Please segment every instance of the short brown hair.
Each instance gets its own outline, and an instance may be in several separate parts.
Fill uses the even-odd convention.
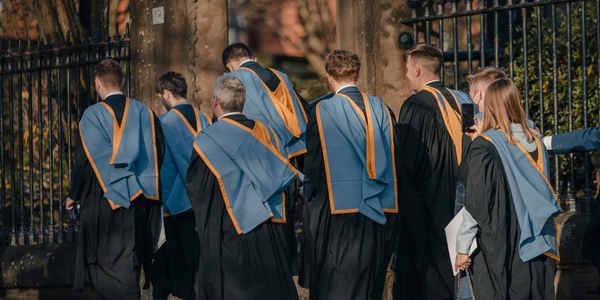
[[[187,86],[185,78],[181,74],[174,72],[167,72],[158,79],[157,84],[155,90],[157,94],[163,94],[164,90],[171,92],[175,97],[180,98],[186,99],[187,95]]]
[[[412,58],[413,62],[418,63],[427,71],[433,74],[440,74],[441,68],[443,61],[443,52],[436,46],[432,44],[428,43],[419,43],[414,45],[406,51],[403,55],[403,59],[406,63],[409,56]]]
[[[122,83],[123,77],[123,71],[121,65],[115,61],[111,59],[104,59],[95,66],[94,71],[94,75],[103,85],[108,86],[112,86],[116,85],[120,87]]]
[[[506,142],[515,145],[515,141],[511,138],[510,124],[515,123],[521,125],[529,143],[533,141],[533,135],[528,129],[527,120],[524,113],[523,104],[519,91],[513,81],[507,78],[503,78],[494,81],[487,87],[485,95],[485,101],[482,131],[492,130],[497,129],[502,131],[506,136]]]
[[[488,66],[474,71],[466,77],[467,82],[471,85],[477,83],[485,84],[486,86],[498,79],[503,79],[507,78],[505,72],[492,66]]]
[[[325,60],[325,68],[327,73],[332,76],[334,80],[339,81],[354,81],[358,80],[358,77],[361,66],[360,58],[355,54],[349,51],[345,50],[334,50],[328,54]]]
[[[247,57],[251,59],[253,56],[251,51],[248,46],[242,43],[234,43],[225,48],[222,54],[222,60],[225,67],[231,60],[236,60]]]

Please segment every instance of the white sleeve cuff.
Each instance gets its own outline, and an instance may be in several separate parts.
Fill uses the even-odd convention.
[[[552,150],[552,136],[545,136],[547,137],[543,137],[543,142],[545,146],[547,149],[548,150]]]

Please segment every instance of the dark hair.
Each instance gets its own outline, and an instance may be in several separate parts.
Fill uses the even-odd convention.
[[[441,50],[436,46],[432,44],[428,43],[419,43],[414,45],[410,48],[403,54],[403,58],[406,63],[409,55],[414,63],[418,63],[424,69],[433,74],[438,74],[440,73],[443,60],[443,54]]]
[[[251,50],[245,44],[241,43],[234,43],[225,48],[222,55],[222,58],[224,66],[226,66],[230,60],[235,60],[246,57],[250,58],[254,58],[253,57]]]
[[[328,54],[325,60],[325,66],[326,72],[330,75],[337,81],[356,81],[358,77],[361,66],[361,62],[358,56],[349,51],[345,50],[334,50]]]
[[[156,94],[163,94],[164,90],[171,92],[176,98],[182,98],[186,99],[187,95],[187,86],[185,78],[181,74],[174,72],[168,72],[159,77],[156,86]]]
[[[120,87],[122,83],[123,77],[123,71],[121,65],[115,61],[111,59],[104,59],[95,66],[94,71],[94,75],[103,85],[108,86],[112,86],[116,85]]]

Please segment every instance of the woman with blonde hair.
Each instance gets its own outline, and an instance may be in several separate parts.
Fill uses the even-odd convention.
[[[485,94],[486,99],[480,133],[471,144],[464,162],[470,165],[466,188],[464,220],[458,233],[456,267],[462,270],[472,265],[474,294],[476,299],[554,299],[553,281],[556,270],[555,260],[559,260],[554,218],[561,212],[556,196],[548,180],[549,168],[547,151],[540,139],[528,131],[522,102],[518,89],[510,79],[498,79],[489,85]],[[477,237],[478,248],[469,259],[468,254],[472,242]]]

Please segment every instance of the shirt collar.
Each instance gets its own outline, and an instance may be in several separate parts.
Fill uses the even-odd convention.
[[[433,80],[426,82],[424,85],[424,86],[437,81],[438,82],[441,80]]]
[[[114,91],[116,92],[112,92],[106,95],[104,99],[105,99],[113,95],[123,95],[122,91]]]
[[[185,101],[179,102],[173,105],[173,107],[181,105],[189,104],[188,102],[184,100]]]
[[[223,117],[231,115],[240,115],[244,113],[241,112],[230,112],[226,113],[219,117],[218,120],[221,120]]]
[[[347,84],[349,85],[345,85],[337,89],[336,93],[334,94],[338,94],[342,89],[349,87],[356,87],[356,85],[354,84]]]
[[[254,62],[254,59],[248,58],[250,59],[247,59],[243,61],[239,64],[238,68],[242,67],[243,64],[250,62]]]

